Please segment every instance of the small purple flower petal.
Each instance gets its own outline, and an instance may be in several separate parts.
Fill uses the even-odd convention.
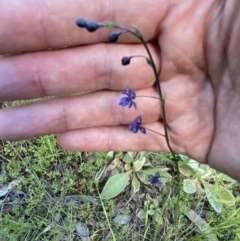
[[[138,131],[138,127],[137,123],[133,122],[133,123],[129,125],[129,130],[135,133]]]
[[[163,183],[159,180],[158,179],[155,183],[155,185],[159,186],[159,188],[162,184]]]
[[[126,92],[126,93],[130,98],[135,99],[136,95],[134,91],[132,91],[128,86]]]
[[[130,102],[129,97],[122,97],[120,100],[119,105],[124,106],[130,105],[129,104],[129,100]]]
[[[133,132],[133,133],[137,133],[139,130],[144,134],[146,134],[146,130],[145,128],[141,126],[142,120],[141,116],[136,119],[138,120],[134,122],[129,125],[129,130]]]
[[[133,101],[132,100],[132,105],[133,105],[136,110],[137,108],[136,103]]]
[[[133,101],[130,101],[128,105],[128,108],[131,108],[133,104]]]
[[[158,172],[156,172],[155,175],[151,175],[151,174],[148,176],[150,183],[154,185],[161,186],[162,184],[163,183],[159,180],[160,176],[160,173]]]
[[[139,129],[143,134],[146,134],[146,129],[145,128],[140,126]]]
[[[155,177],[159,178],[160,177],[160,173],[158,172],[156,172],[155,175]]]
[[[136,98],[136,93],[133,91],[128,87],[127,86],[127,90],[121,92],[126,95],[128,96],[126,97],[122,97],[120,100],[119,105],[124,106],[128,106],[130,109],[132,106],[136,109],[137,108],[136,103],[132,100]]]
[[[150,174],[148,177],[150,182],[152,183],[154,179],[154,175]]]
[[[138,129],[137,127],[138,127],[136,123],[135,122],[129,125],[129,130],[135,133],[139,130]]]
[[[137,120],[137,123],[140,125],[142,122],[142,117],[140,115]]]

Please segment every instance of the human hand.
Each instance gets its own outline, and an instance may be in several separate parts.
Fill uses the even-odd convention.
[[[0,59],[0,101],[28,99],[52,96],[57,97],[6,109],[0,110],[0,137],[7,140],[18,140],[51,133],[58,133],[58,142],[64,148],[71,150],[92,151],[125,150],[139,151],[143,150],[160,151],[168,151],[164,138],[153,133],[141,134],[134,134],[128,130],[127,125],[141,115],[145,126],[163,134],[163,127],[159,101],[145,98],[136,98],[138,110],[124,108],[118,105],[122,90],[128,86],[135,90],[138,95],[158,95],[153,85],[154,77],[152,70],[143,59],[134,59],[129,66],[123,67],[121,63],[121,57],[137,54],[145,55],[145,50],[131,35],[121,35],[117,44],[111,44],[106,42],[111,29],[100,29],[92,34],[82,29],[78,29],[74,23],[79,16],[99,21],[112,20],[130,28],[133,23],[140,29],[152,52],[157,65],[160,69],[160,47],[162,59],[162,70],[159,74],[163,93],[166,98],[167,120],[172,148],[179,153],[186,154],[199,161],[205,163],[240,180],[239,173],[240,169],[238,159],[240,152],[238,145],[240,137],[240,130],[238,126],[239,113],[239,92],[238,75],[240,50],[238,45],[239,21],[231,22],[237,17],[238,1],[224,4],[216,0],[207,1],[166,1],[162,0],[133,2],[117,1],[111,4],[104,1],[63,1],[34,1],[18,0],[13,3],[3,0],[0,4],[0,18],[2,25],[0,31],[0,53],[23,53]],[[94,91],[87,94],[70,95],[87,91]]]

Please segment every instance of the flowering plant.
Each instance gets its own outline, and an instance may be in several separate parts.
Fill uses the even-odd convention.
[[[167,121],[165,108],[165,104],[166,100],[163,96],[159,79],[156,66],[153,59],[152,55],[139,29],[135,26],[131,29],[127,28],[116,23],[111,21],[99,22],[86,19],[81,17],[76,20],[77,27],[84,28],[90,32],[93,32],[100,28],[105,27],[115,28],[119,30],[111,32],[107,40],[112,43],[117,41],[120,35],[129,33],[133,35],[140,40],[147,52],[147,56],[140,55],[128,56],[124,56],[121,61],[123,66],[131,64],[131,59],[138,57],[145,58],[148,65],[150,65],[154,73],[155,79],[155,85],[157,89],[159,97],[145,96],[140,97],[145,97],[154,98],[160,101],[161,110],[163,121],[164,133],[159,133],[153,130],[144,127],[142,117],[138,116],[129,126],[129,130],[135,133],[139,132],[146,135],[148,130],[164,137],[166,141],[166,143],[174,161],[177,173],[178,191],[178,197],[177,202],[176,215],[179,206],[181,178],[180,178],[178,162],[181,158],[178,154],[173,151],[170,141],[167,126]],[[121,92],[125,96],[120,99],[119,104],[121,106],[130,108],[132,107],[137,108],[136,98],[141,96],[137,96],[135,92],[128,86],[127,89]],[[159,172],[156,172],[155,175],[151,174],[148,176],[150,183],[160,186],[161,184],[161,178]],[[127,171],[128,175],[125,174],[126,178],[132,173]],[[162,61],[160,56],[160,72],[161,70],[161,61]],[[127,185],[127,182],[124,183]]]

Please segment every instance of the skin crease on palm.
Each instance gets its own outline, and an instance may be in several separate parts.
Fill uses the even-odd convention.
[[[159,100],[144,98],[136,98],[138,110],[123,108],[117,104],[122,96],[120,91],[128,86],[136,91],[137,95],[145,95],[158,96],[153,86],[154,80],[152,70],[142,58],[132,60],[130,66],[121,66],[121,57],[137,54],[146,54],[145,50],[134,37],[127,34],[120,37],[117,43],[111,44],[106,41],[112,29],[100,29],[93,33],[89,33],[84,29],[79,29],[74,22],[79,16],[98,21],[111,20],[130,28],[134,23],[140,29],[150,48],[159,71],[161,46],[162,70],[159,74],[162,90],[166,100],[167,123],[172,147],[176,152],[188,155],[197,160],[240,180],[240,129],[239,125],[240,111],[239,105],[240,99],[240,63],[239,58],[240,16],[239,12],[240,0],[151,0],[114,1],[110,0],[68,0],[11,0],[0,0],[0,53],[11,55],[0,59],[0,101],[4,101],[56,96],[42,101],[35,101],[27,105],[3,109],[0,112],[0,138],[7,140],[19,140],[51,133],[58,133],[58,142],[64,149],[84,151],[106,151],[110,150],[133,151],[149,150],[159,152],[168,150],[165,139],[151,132],[134,134],[128,130],[127,125],[141,115],[145,126],[163,134],[163,128]],[[82,94],[75,94],[88,91],[92,93]]]

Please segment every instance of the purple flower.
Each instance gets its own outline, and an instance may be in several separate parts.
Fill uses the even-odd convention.
[[[148,177],[151,184],[156,185],[160,187],[162,184],[163,183],[159,180],[160,176],[160,173],[158,172],[156,172],[155,175],[151,175],[151,173]]]
[[[142,122],[142,120],[141,116],[139,117],[138,117],[137,121],[132,123],[132,124],[129,125],[129,130],[133,132],[133,133],[137,133],[139,130],[144,134],[146,134],[146,130],[145,128],[141,126]]]
[[[137,109],[136,104],[136,103],[132,100],[136,98],[136,93],[133,91],[132,91],[128,86],[126,91],[122,91],[123,94],[127,95],[127,97],[122,97],[120,100],[119,105],[124,106],[128,106],[128,108],[131,108],[133,105],[135,109]]]

